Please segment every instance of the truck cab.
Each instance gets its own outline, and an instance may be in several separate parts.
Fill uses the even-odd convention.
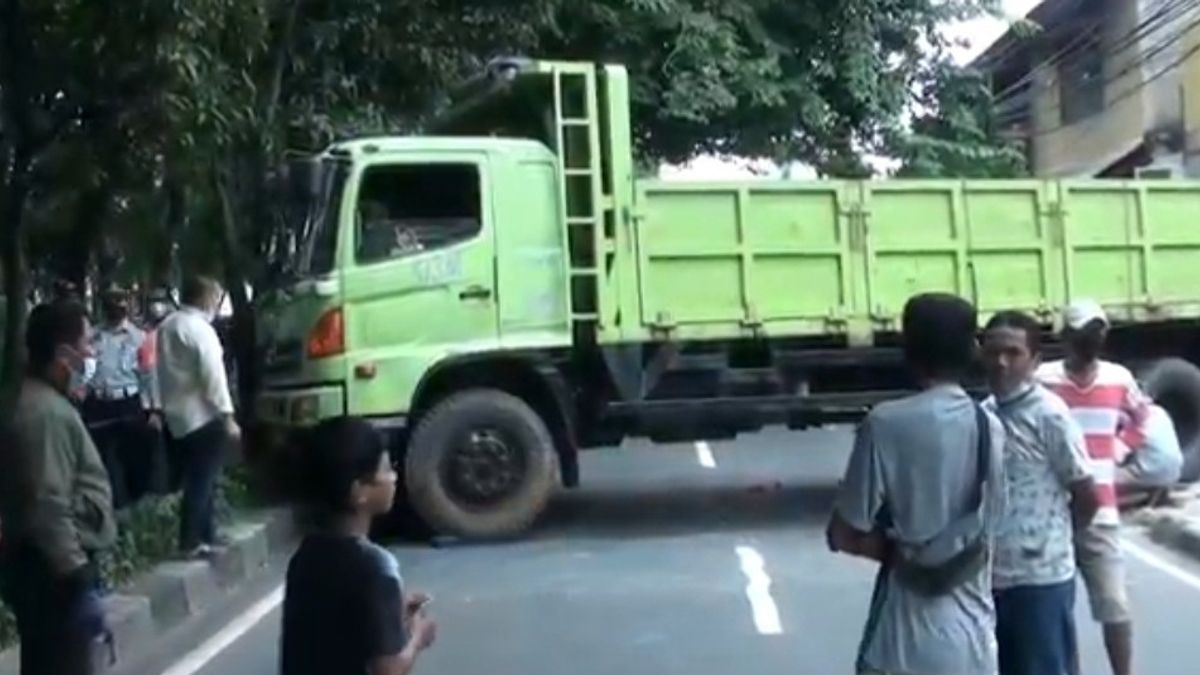
[[[438,365],[459,357],[498,351],[563,347],[569,342],[569,310],[565,291],[568,272],[561,221],[556,158],[546,147],[534,141],[475,138],[366,138],[334,146],[312,163],[314,198],[297,230],[302,233],[295,279],[262,304],[259,330],[266,387],[258,398],[258,418],[272,425],[302,427],[331,416],[350,413],[370,419],[383,428],[402,429],[422,379]]]

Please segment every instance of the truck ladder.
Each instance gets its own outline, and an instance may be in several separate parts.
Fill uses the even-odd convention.
[[[604,211],[609,200],[605,198],[601,170],[601,142],[599,128],[595,69],[589,66],[574,68],[556,64],[553,69],[555,139],[563,173],[562,188],[570,266],[571,309],[573,329],[578,336],[595,335],[598,328],[603,328],[603,317],[608,316],[608,300],[605,296],[606,281],[604,277],[611,265],[611,247],[604,226]]]

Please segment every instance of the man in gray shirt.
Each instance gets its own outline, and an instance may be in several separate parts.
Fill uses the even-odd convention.
[[[913,297],[903,311],[904,356],[922,391],[909,397],[877,405],[860,426],[826,535],[832,550],[881,562],[856,665],[857,672],[914,675],[993,675],[998,667],[989,555],[996,517],[1003,504],[1002,460],[1004,431],[996,418],[983,412],[959,384],[976,355],[977,314],[970,304],[952,295],[930,294]],[[915,585],[903,570],[915,569],[909,562],[919,560],[926,578],[956,581],[936,590]]]

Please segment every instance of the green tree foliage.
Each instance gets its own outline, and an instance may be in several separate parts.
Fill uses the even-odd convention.
[[[635,133],[639,152],[647,158],[678,161],[702,152],[768,157],[779,160],[803,160],[830,174],[862,167],[859,151],[872,148],[882,132],[901,114],[924,64],[947,46],[937,30],[945,22],[994,10],[996,2],[978,0],[752,0],[731,3],[718,0],[609,0],[567,4],[542,45],[547,54],[572,58],[609,59],[629,65],[633,79]]]
[[[39,204],[59,204],[73,190],[83,195],[104,181],[105,162],[79,163],[89,153],[112,153],[111,140],[127,129],[128,121],[154,108],[163,82],[157,39],[170,29],[172,8],[168,3],[139,0],[117,3],[97,3],[84,0],[0,0],[0,245],[7,302],[3,368],[5,386],[0,399],[0,409],[7,411],[20,365],[27,282],[27,220]],[[73,145],[81,154],[62,156],[63,145]],[[97,204],[94,194],[81,203]]]
[[[519,55],[625,63],[633,78],[635,140],[640,161],[681,160],[704,151],[806,161],[833,175],[862,172],[859,152],[875,148],[904,111],[914,84],[945,46],[937,30],[943,22],[994,9],[995,0],[397,0],[128,0],[115,4],[76,0],[0,0],[0,215],[7,293],[24,300],[24,255],[31,250],[57,274],[80,278],[90,269],[156,282],[164,281],[173,245],[182,245],[186,267],[224,274],[240,318],[236,340],[247,367],[253,337],[243,281],[255,282],[274,211],[267,176],[286,150],[310,151],[344,135],[411,132],[437,106],[439,93],[495,56]],[[7,329],[9,375],[18,365],[20,322]],[[22,301],[8,315],[22,318]]]
[[[996,122],[991,91],[984,77],[976,71],[947,64],[939,64],[933,69],[920,101],[927,111],[914,119],[910,130],[893,134],[890,151],[903,163],[895,175],[902,177],[933,178],[1016,178],[1028,175],[1026,158],[1018,142],[1004,137]]]

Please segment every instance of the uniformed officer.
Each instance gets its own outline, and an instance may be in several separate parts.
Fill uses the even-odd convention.
[[[153,370],[139,361],[139,353],[145,340],[145,333],[129,320],[129,299],[124,291],[113,288],[103,294],[101,303],[102,321],[93,332],[91,343],[97,362],[96,374],[91,381],[84,405],[85,418],[112,481],[114,505],[119,508],[137,500],[151,488],[156,453],[161,453],[161,445],[151,442],[152,426],[161,429],[161,418],[153,410]]]

